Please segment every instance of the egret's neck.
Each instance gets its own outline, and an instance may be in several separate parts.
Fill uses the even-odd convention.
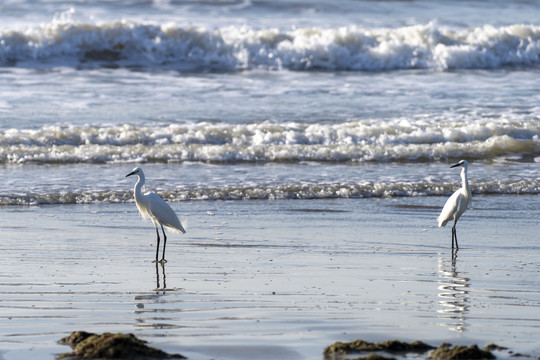
[[[137,200],[142,197],[142,187],[143,187],[145,182],[145,178],[144,175],[138,175],[138,180],[134,188],[134,192],[136,200]]]
[[[462,168],[461,175],[462,183],[462,187],[467,190],[468,193],[470,193],[470,188],[469,188],[467,172],[467,168],[463,167],[465,168]]]

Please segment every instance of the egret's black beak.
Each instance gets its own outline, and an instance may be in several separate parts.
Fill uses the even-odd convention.
[[[128,174],[124,177],[130,177],[128,176],[134,175],[135,172],[132,172]]]
[[[456,164],[451,166],[450,168],[452,168],[457,167],[462,165],[463,163],[460,162]]]

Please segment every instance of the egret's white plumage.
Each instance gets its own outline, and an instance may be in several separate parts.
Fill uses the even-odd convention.
[[[145,176],[143,170],[137,167],[125,177],[133,175],[138,175],[138,180],[134,188],[135,201],[140,213],[143,218],[148,218],[155,224],[157,236],[156,261],[158,261],[158,257],[160,240],[158,226],[160,225],[164,236],[163,253],[161,262],[165,262],[165,248],[167,238],[163,226],[169,227],[175,231],[182,233],[186,233],[182,224],[170,206],[160,197],[154,193],[142,194],[142,188],[145,183]]]
[[[469,206],[472,197],[467,177],[468,163],[466,160],[461,160],[460,162],[452,166],[450,168],[461,166],[462,168],[461,175],[462,187],[454,192],[446,202],[438,218],[438,226],[441,227],[445,226],[453,218],[454,222],[452,229],[452,248],[454,248],[454,241],[455,239],[456,248],[458,248],[456,229],[456,223]]]

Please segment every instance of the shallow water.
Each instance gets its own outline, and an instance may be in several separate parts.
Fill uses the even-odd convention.
[[[193,359],[246,359],[250,358],[319,359],[326,344],[358,338],[374,341],[396,338],[404,340],[420,339],[435,345],[445,340],[455,344],[486,344],[494,342],[517,352],[539,356],[540,252],[538,242],[538,196],[477,196],[458,226],[460,250],[452,257],[449,228],[436,229],[435,218],[445,199],[441,197],[362,199],[251,201],[210,201],[173,203],[173,207],[186,221],[189,230],[183,237],[171,233],[167,247],[167,263],[162,267],[151,262],[155,250],[153,225],[141,222],[134,204],[64,205],[1,208],[2,252],[4,259],[0,265],[1,315],[0,352],[2,359],[47,358],[70,349],[55,342],[73,330],[131,332],[170,352],[179,352]]]

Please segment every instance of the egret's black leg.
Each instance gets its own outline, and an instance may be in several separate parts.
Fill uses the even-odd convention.
[[[158,259],[159,249],[160,242],[160,238],[158,228],[156,225],[157,242],[156,252],[156,256],[155,260],[157,263]]]
[[[452,228],[452,249],[454,249],[454,245],[455,231],[455,222],[454,225]]]
[[[163,250],[161,262],[166,262],[165,257],[165,253],[166,241],[167,239],[166,234],[164,230],[163,225],[160,224],[161,226],[164,238]],[[157,256],[156,259],[157,261]]]
[[[454,249],[454,240],[455,242],[455,248],[458,249],[459,249],[457,238],[457,233],[456,228],[457,220],[455,220],[452,229],[452,249]]]

